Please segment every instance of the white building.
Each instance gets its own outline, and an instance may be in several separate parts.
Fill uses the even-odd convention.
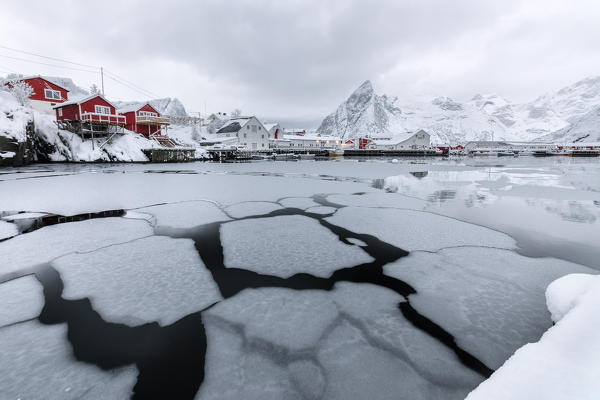
[[[217,138],[225,138],[234,137],[238,139],[238,145],[247,147],[250,150],[267,150],[269,147],[269,141],[271,134],[256,117],[252,116],[250,117],[239,117],[227,120],[221,128],[217,130],[215,134]]]
[[[271,148],[280,149],[301,150],[305,150],[328,149],[341,147],[342,139],[335,136],[311,135],[307,134],[305,135],[284,135],[283,139],[273,140],[270,141]]]
[[[415,132],[406,132],[402,134],[396,135],[390,138],[374,138],[369,141],[366,147],[367,149],[390,150],[404,150],[428,147],[430,146],[430,135],[422,129]]]
[[[284,129],[277,123],[265,123],[264,126],[269,132],[270,134],[270,138],[278,139],[282,139],[284,135]]]

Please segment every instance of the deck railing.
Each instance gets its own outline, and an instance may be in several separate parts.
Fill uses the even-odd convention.
[[[81,115],[81,122],[92,122],[97,123],[108,124],[125,125],[126,121],[125,116],[119,115],[110,114],[92,113],[86,112]]]
[[[170,123],[170,117],[142,115],[144,116],[136,116],[136,122],[137,124],[158,125],[169,125]]]

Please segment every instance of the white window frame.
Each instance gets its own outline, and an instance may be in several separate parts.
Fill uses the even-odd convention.
[[[96,114],[111,115],[111,111],[110,107],[101,105],[95,105],[95,112]]]
[[[45,98],[47,99],[54,100],[61,100],[62,97],[61,96],[60,91],[51,89],[44,89]],[[49,93],[50,95],[50,96],[48,95]]]
[[[63,116],[63,112],[62,108],[58,108],[58,114],[61,118]]]

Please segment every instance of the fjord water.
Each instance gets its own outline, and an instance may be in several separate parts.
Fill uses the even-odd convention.
[[[168,164],[36,165],[32,167],[0,170],[0,304],[0,337],[4,356],[0,362],[0,398],[148,398],[154,396],[197,399],[286,398],[460,399],[464,397],[523,344],[537,340],[552,324],[543,299],[545,288],[552,280],[572,272],[596,273],[600,266],[600,159],[553,158],[488,158],[457,158],[346,159],[327,161]]]

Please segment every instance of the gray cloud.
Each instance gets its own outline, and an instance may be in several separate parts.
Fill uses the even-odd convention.
[[[247,1],[159,2],[131,2],[31,1],[27,3],[8,1],[0,18],[0,36],[4,45],[105,66],[151,91],[166,96],[179,97],[191,111],[230,110],[237,107],[249,113],[303,123],[312,124],[331,110],[365,79],[371,79],[379,90],[393,94],[433,93],[465,98],[479,92],[497,92],[509,98],[524,100],[600,71],[600,56],[595,49],[600,38],[596,24],[600,18],[599,6],[592,1],[571,2],[550,0],[487,2],[467,0],[323,1]],[[107,81],[113,97],[134,98],[136,93]],[[50,21],[61,25],[53,35],[38,21]],[[73,71],[75,79],[90,82],[98,78]],[[10,63],[0,57],[0,65]],[[42,67],[27,65],[30,70]]]

